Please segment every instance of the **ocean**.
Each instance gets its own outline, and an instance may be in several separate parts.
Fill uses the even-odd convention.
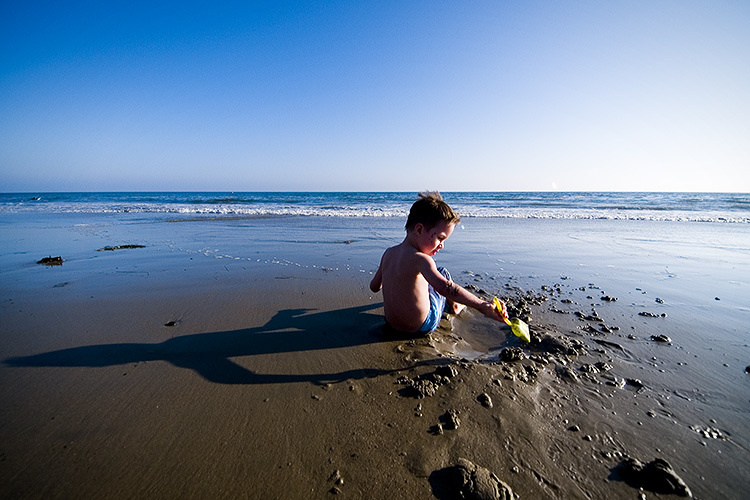
[[[0,213],[112,213],[161,214],[172,217],[209,216],[322,216],[345,217],[405,217],[416,193],[302,192],[246,193],[222,192],[167,192],[137,193],[26,193],[0,194]],[[503,218],[590,219],[715,222],[750,223],[750,193],[664,193],[576,192],[444,192],[444,198],[464,217]]]
[[[153,259],[152,266],[168,255],[191,259],[189,268],[231,263],[289,266],[305,269],[343,269],[361,273],[373,273],[383,249],[403,239],[405,218],[417,193],[256,193],[166,192],[158,193],[0,193],[0,284],[32,287],[51,276],[34,263],[46,256],[62,256],[66,272],[107,273],[111,253],[97,250],[120,245],[137,245],[145,247],[132,252],[119,252],[118,263],[144,266],[143,260]],[[463,193],[444,192],[444,197],[459,213],[463,220],[436,260],[455,268],[493,274],[498,280],[506,276],[526,276],[525,286],[537,286],[542,279],[553,280],[563,275],[605,276],[616,284],[639,279],[663,284],[677,283],[675,293],[693,293],[684,301],[700,298],[704,292],[724,297],[723,307],[729,304],[748,310],[750,292],[750,193]]]
[[[163,281],[188,286],[207,278],[217,279],[226,274],[292,272],[299,273],[340,272],[366,285],[384,249],[403,240],[405,218],[417,193],[263,193],[165,192],[157,193],[0,193],[0,283],[10,294],[17,290],[33,294],[38,288],[68,282],[115,284],[121,290],[141,288],[146,276],[165,276]],[[463,220],[435,261],[457,272],[463,285],[481,275],[491,287],[486,291],[498,295],[509,281],[519,288],[533,290],[559,282],[587,284],[594,282],[608,292],[636,298],[633,308],[645,306],[644,297],[665,297],[670,300],[659,308],[680,308],[673,327],[691,330],[686,334],[699,342],[692,326],[711,319],[710,337],[716,342],[728,341],[747,352],[748,336],[746,325],[750,323],[750,193],[535,193],[445,192],[444,197],[461,215]],[[54,270],[36,263],[46,256],[63,258],[63,265]],[[139,248],[105,252],[101,249],[131,245]]]

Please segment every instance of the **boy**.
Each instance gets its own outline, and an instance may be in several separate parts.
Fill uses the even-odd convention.
[[[500,322],[507,313],[505,306],[501,301],[503,311],[498,311],[492,302],[482,300],[453,282],[447,270],[437,267],[432,257],[440,250],[460,219],[438,192],[419,193],[419,199],[412,205],[406,224],[406,237],[401,244],[387,249],[382,256],[380,265],[370,284],[370,289],[376,293],[382,289],[386,322],[393,328],[399,331],[409,333],[421,332],[426,333],[433,331],[438,325],[447,303],[449,313],[459,314],[467,305]]]

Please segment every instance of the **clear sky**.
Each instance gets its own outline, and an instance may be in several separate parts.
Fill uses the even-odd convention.
[[[0,191],[262,190],[485,190],[750,191],[750,2],[745,0],[432,1],[179,1],[0,1]]]

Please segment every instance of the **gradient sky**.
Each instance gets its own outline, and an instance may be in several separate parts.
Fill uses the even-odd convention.
[[[750,192],[750,2],[744,0],[432,1],[102,2],[4,0],[0,5],[0,191],[208,190],[257,191],[294,190],[413,191],[422,189],[516,191],[530,190],[703,191]]]

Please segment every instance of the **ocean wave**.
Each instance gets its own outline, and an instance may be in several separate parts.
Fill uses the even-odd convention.
[[[302,200],[287,200],[280,204],[223,203],[205,200],[200,203],[85,203],[60,203],[52,202],[44,204],[0,204],[0,213],[101,214],[159,214],[206,218],[233,217],[396,217],[406,218],[410,206],[404,204],[383,206],[387,204],[346,206],[338,204],[315,206],[307,204]],[[614,206],[609,208],[580,208],[550,207],[504,208],[457,204],[453,206],[463,218],[549,219],[669,221],[680,222],[741,223],[750,223],[750,215],[718,212],[668,210],[662,207],[635,209],[631,207]]]
[[[33,213],[46,214],[65,213],[100,214],[168,214],[180,217],[247,217],[284,216],[369,217],[405,217],[416,196],[414,193],[364,192],[324,193],[202,192],[127,192],[123,193],[0,193],[0,213]],[[445,198],[463,217],[532,219],[585,219],[717,222],[750,223],[750,193],[685,193],[517,192],[474,192],[452,193],[443,193]]]

